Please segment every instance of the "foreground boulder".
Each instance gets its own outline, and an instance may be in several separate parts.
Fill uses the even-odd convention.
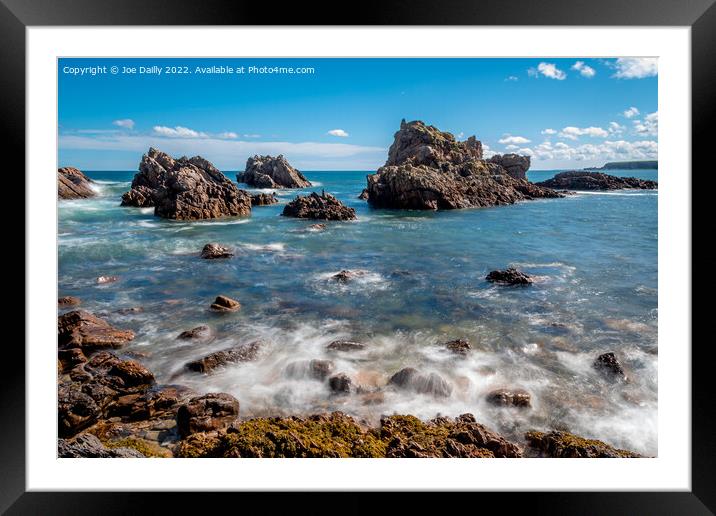
[[[134,333],[130,330],[121,330],[114,327],[105,321],[84,310],[76,310],[65,313],[58,318],[58,344],[60,348],[77,348],[94,350],[104,348],[117,348],[134,339]]]
[[[276,193],[266,194],[268,193],[259,193],[251,195],[251,202],[252,206],[262,206],[269,205],[279,203]]]
[[[227,246],[222,245],[218,243],[207,243],[202,249],[200,257],[203,259],[210,259],[229,258],[234,255],[233,251]]]
[[[599,440],[588,439],[571,434],[567,432],[555,431],[546,433],[535,431],[531,431],[524,435],[530,447],[529,451],[531,456],[558,458],[637,458],[642,456],[633,452],[615,448]]]
[[[355,210],[342,204],[338,199],[331,195],[324,192],[320,195],[314,192],[307,196],[298,196],[284,207],[282,215],[289,217],[317,219],[334,220],[356,220]]]
[[[58,456],[61,458],[145,458],[143,454],[134,449],[124,447],[108,448],[95,436],[91,434],[85,433],[77,436],[71,439],[58,439]]]
[[[213,433],[200,433],[191,435],[175,448],[174,455],[180,457],[259,457],[268,458],[321,457],[330,458],[426,457],[465,458],[520,457],[522,453],[519,446],[510,442],[478,423],[470,413],[453,419],[439,417],[425,423],[412,416],[397,415],[383,418],[378,428],[367,428],[359,424],[351,417],[339,412],[306,417],[258,418],[232,424],[229,428]]]
[[[92,189],[91,185],[93,181],[83,174],[79,169],[72,167],[64,167],[58,169],[58,199],[73,199],[88,198],[96,196],[96,192]]]
[[[646,180],[630,177],[625,178],[610,175],[598,172],[582,171],[569,171],[556,174],[553,178],[535,184],[540,186],[558,190],[585,190],[589,191],[600,190],[641,189],[657,189],[658,185],[657,181]]]
[[[251,213],[251,196],[246,192],[239,189],[215,167],[210,162],[199,156],[189,158],[183,157],[176,159],[154,148],[150,148],[147,154],[142,157],[138,172],[133,179],[131,189],[122,196],[122,206],[155,207],[154,214],[160,217],[179,220],[190,220],[211,219],[226,216],[245,216]]]
[[[526,180],[526,173],[531,164],[531,160],[529,156],[524,156],[512,153],[492,156],[489,160],[491,162],[499,165],[504,168],[511,177],[521,180]]]
[[[247,184],[259,188],[299,188],[310,187],[311,184],[298,170],[291,166],[283,155],[276,157],[255,155],[247,160],[245,171],[237,174],[237,182]]]
[[[486,276],[486,280],[495,283],[510,285],[529,285],[533,283],[532,278],[526,274],[513,268],[509,268],[504,270],[498,270],[492,271]]]
[[[483,159],[481,144],[474,136],[463,142],[456,141],[453,135],[418,121],[407,123],[403,120],[391,146],[386,164],[374,174],[367,177],[368,202],[374,207],[425,210],[453,209],[511,204],[519,201],[540,198],[562,197],[563,195],[550,189],[537,186],[521,178],[513,177],[500,163],[507,164],[515,170],[523,165],[516,165],[517,160],[505,159],[498,163]]]
[[[256,359],[261,348],[261,342],[257,341],[236,346],[212,353],[204,357],[187,363],[185,367],[191,371],[203,373],[211,373],[217,368],[225,366],[229,364],[250,361]]]
[[[179,408],[177,412],[177,425],[180,435],[184,437],[197,432],[203,432],[217,430],[226,427],[239,417],[239,401],[231,395],[224,393],[212,393],[193,398]]]

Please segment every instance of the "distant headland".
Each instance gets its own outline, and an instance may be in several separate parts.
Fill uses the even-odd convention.
[[[617,169],[621,170],[642,169],[658,169],[658,160],[645,160],[643,161],[633,161],[611,162],[606,163],[603,167],[588,167],[583,170],[613,170]]]

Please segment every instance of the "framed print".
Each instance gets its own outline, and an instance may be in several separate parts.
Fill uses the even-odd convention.
[[[436,5],[418,2],[408,15],[394,2],[362,10],[349,22],[298,11],[220,2],[163,4],[38,2],[29,5],[3,0],[5,141],[26,174],[26,335],[24,356],[16,346],[12,371],[4,378],[3,507],[8,513],[134,511],[142,495],[117,491],[354,491],[397,491],[526,492],[511,503],[567,504],[576,512],[704,513],[713,511],[713,450],[704,346],[692,346],[692,169],[706,169],[704,136],[712,118],[713,32],[716,10],[710,2],[577,6],[563,2],[517,2],[508,13],[497,1]]]

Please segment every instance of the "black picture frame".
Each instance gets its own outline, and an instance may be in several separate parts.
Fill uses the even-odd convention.
[[[346,5],[324,2],[275,4],[232,0],[0,0],[0,82],[2,114],[0,121],[6,157],[4,170],[25,171],[25,31],[28,26],[147,25],[476,25],[691,26],[692,132],[692,168],[711,173],[711,148],[707,142],[714,119],[716,80],[716,0],[569,0],[492,0],[474,1],[394,0]],[[716,438],[712,393],[710,346],[706,341],[692,347],[692,491],[684,492],[487,493],[451,495],[451,507],[470,497],[480,496],[480,506],[496,504],[501,510],[519,508],[535,513],[566,514],[713,514],[716,510]],[[156,503],[163,513],[205,507],[205,497],[188,493],[53,493],[25,492],[25,350],[6,339],[3,362],[12,364],[0,373],[0,511],[10,514],[123,514],[147,512]],[[422,494],[414,493],[391,502],[373,500],[373,494],[347,493],[341,512],[364,512],[398,503],[404,510],[408,505],[424,503]],[[272,494],[270,513],[305,504],[285,496]],[[242,506],[249,507],[262,502],[255,497],[264,495],[242,493]],[[213,494],[212,505],[226,500],[230,494]],[[693,304],[692,320],[699,321],[698,310],[707,310]],[[671,343],[687,350],[691,342]],[[313,513],[323,512],[319,505],[310,504]],[[328,502],[323,509],[336,512]],[[25,276],[33,273],[25,267]]]

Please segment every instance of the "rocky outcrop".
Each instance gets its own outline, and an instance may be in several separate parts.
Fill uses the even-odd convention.
[[[86,176],[79,169],[72,167],[64,167],[58,169],[58,199],[73,199],[88,198],[96,196],[96,192],[92,189],[91,185],[93,181]]]
[[[395,386],[403,390],[413,391],[422,394],[429,394],[438,397],[449,397],[452,391],[452,386],[444,379],[439,375],[435,373],[424,374],[413,368],[409,367],[401,370],[396,373],[389,379],[388,384]]]
[[[212,393],[190,399],[188,403],[179,407],[177,414],[177,425],[179,433],[183,437],[199,432],[213,431],[226,427],[239,417],[239,401],[231,395],[224,393]]]
[[[200,256],[203,259],[212,259],[229,258],[233,256],[234,254],[231,248],[218,243],[207,243],[202,249]]]
[[[261,348],[261,342],[257,341],[232,347],[212,353],[202,358],[187,363],[185,367],[191,371],[203,373],[211,373],[216,369],[230,364],[255,360]]]
[[[219,295],[210,306],[210,310],[217,312],[231,312],[239,310],[241,306],[239,302],[233,299],[223,295]]]
[[[546,433],[535,431],[531,431],[524,435],[529,445],[529,456],[557,458],[637,458],[642,456],[633,452],[615,448],[599,440],[588,439],[571,434],[567,432],[555,431]]]
[[[487,281],[500,284],[511,285],[529,285],[533,283],[532,278],[526,274],[513,268],[507,268],[509,269],[491,271],[486,277]]]
[[[275,204],[279,202],[277,197],[275,193],[267,194],[269,193],[260,193],[256,194],[251,194],[251,202],[252,206],[263,206],[268,205]]]
[[[237,174],[237,182],[244,183],[257,188],[299,188],[310,187],[311,184],[298,170],[291,166],[283,155],[276,157],[255,155],[247,160],[245,171]]]
[[[185,157],[176,159],[151,147],[142,158],[139,169],[132,182],[131,190],[125,193],[122,198],[122,206],[155,207],[154,214],[160,217],[179,220],[191,220],[210,219],[227,216],[245,216],[251,213],[251,196],[246,192],[239,189],[215,167],[210,162],[199,156],[189,158]]]
[[[535,184],[540,186],[557,190],[584,190],[588,191],[605,190],[636,189],[657,189],[658,185],[657,181],[644,180],[631,177],[624,178],[610,175],[598,172],[582,171],[570,171],[558,173],[553,178]]]
[[[346,206],[333,196],[324,192],[320,195],[314,192],[307,196],[298,196],[284,207],[282,215],[289,217],[317,219],[334,220],[356,220],[355,209]]]
[[[58,344],[61,349],[76,348],[96,350],[102,348],[118,348],[135,337],[131,330],[121,330],[114,327],[105,321],[84,310],[75,310],[61,315],[58,319]]]
[[[522,180],[526,180],[526,173],[531,164],[531,160],[529,156],[525,156],[512,153],[501,155],[495,155],[490,158],[489,161],[503,167],[511,177]]]
[[[473,136],[465,142],[457,142],[453,135],[418,121],[407,123],[403,120],[391,146],[386,164],[374,174],[367,177],[368,202],[374,207],[425,210],[454,209],[503,205],[529,199],[562,197],[562,195],[550,189],[537,186],[523,179],[514,177],[499,163],[482,159],[482,146]],[[518,159],[502,160],[516,170]]]
[[[531,407],[531,397],[530,393],[522,389],[503,389],[505,388],[492,391],[486,395],[486,400],[492,405],[505,407],[510,406],[522,408],[527,408]]]
[[[85,433],[77,436],[71,439],[58,439],[58,457],[63,458],[143,458],[146,456],[134,449],[124,447],[108,448],[95,436],[91,434]]]
[[[608,352],[598,356],[593,363],[593,367],[603,375],[608,380],[612,381],[627,382],[627,376],[621,364],[613,352]]]

